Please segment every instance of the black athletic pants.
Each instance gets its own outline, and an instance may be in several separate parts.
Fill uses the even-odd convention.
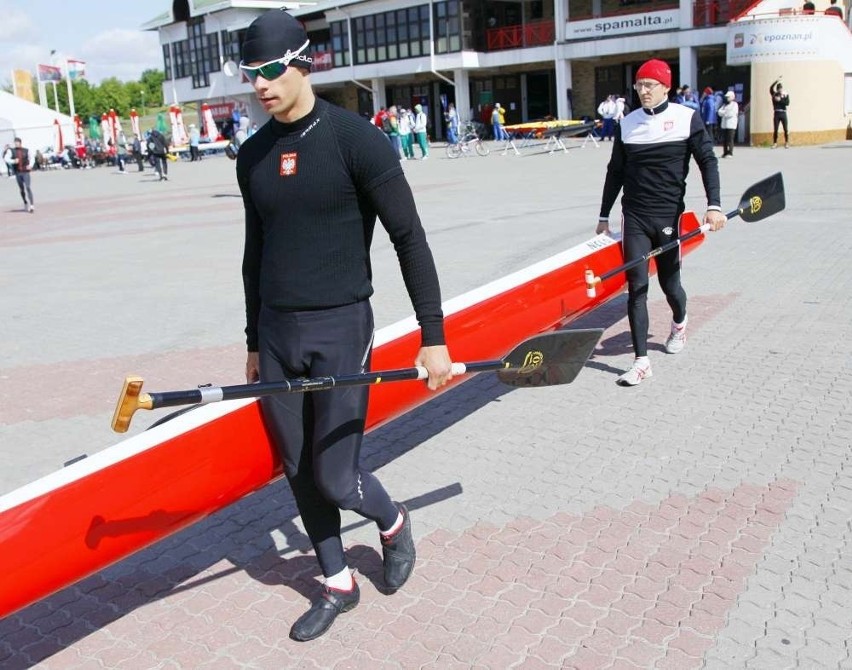
[[[359,461],[369,390],[366,385],[305,393],[284,393],[264,397],[261,404],[264,418],[282,457],[286,474],[308,535],[313,545],[324,576],[328,577],[338,573],[346,567],[341,537],[340,509],[353,510],[377,523],[380,529],[387,530],[396,522],[399,511],[379,481],[370,473],[360,468]],[[293,377],[312,377],[359,373],[368,369],[373,335],[373,314],[368,300],[353,304],[324,310],[285,312],[262,307],[258,325],[261,381],[272,382]]]
[[[775,111],[774,114],[773,125],[774,129],[773,134],[773,144],[777,144],[779,126],[783,127],[785,143],[788,143],[788,126],[787,111]]]
[[[641,215],[624,211],[622,244],[625,262],[641,257],[653,249],[663,245],[679,236],[679,213],[665,216]],[[628,316],[635,356],[646,356],[649,325],[647,298],[649,283],[649,261],[627,271],[628,291]],[[655,257],[659,282],[673,313],[673,320],[681,324],[686,315],[687,298],[680,280],[680,249],[676,248]]]

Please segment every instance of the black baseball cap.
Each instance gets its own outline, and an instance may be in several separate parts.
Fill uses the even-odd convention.
[[[290,63],[290,65],[310,70],[312,60],[308,54],[306,44],[309,40],[305,29],[301,22],[285,11],[279,9],[267,11],[252,22],[247,30],[241,53],[242,62],[246,64],[254,62],[269,62],[283,57],[288,54],[298,54]]]

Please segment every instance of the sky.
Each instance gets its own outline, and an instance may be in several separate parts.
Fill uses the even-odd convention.
[[[171,7],[171,0],[0,0],[0,86],[11,83],[11,69],[27,69],[35,73],[36,63],[51,64],[51,49],[56,51],[54,58],[86,61],[86,77],[93,85],[110,76],[123,81],[137,81],[144,70],[163,67],[162,54],[156,31],[142,31],[139,27]]]

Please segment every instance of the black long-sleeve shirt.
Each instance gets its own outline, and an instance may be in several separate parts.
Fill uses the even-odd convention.
[[[713,144],[697,111],[681,105],[665,101],[652,110],[637,109],[624,118],[617,129],[603,191],[600,218],[607,218],[619,192],[623,189],[622,208],[634,211],[646,211],[657,215],[673,214],[682,210],[690,159],[694,157],[700,169],[709,207],[719,208],[720,202],[720,186],[717,157],[714,152]]]
[[[394,245],[419,324],[424,346],[444,343],[440,290],[435,264],[408,184],[390,143],[374,125],[352,113],[318,99],[311,113],[290,124],[272,119],[241,145],[237,158],[237,176],[245,207],[245,243],[243,270],[247,323],[246,331],[248,351],[257,351],[257,323],[261,305],[289,311],[331,308],[364,300],[373,294],[370,249],[377,216],[381,221]]]
[[[770,87],[769,91],[772,99],[773,109],[776,112],[786,112],[790,101],[789,95],[785,92],[780,94],[776,89],[780,81],[775,81]]]

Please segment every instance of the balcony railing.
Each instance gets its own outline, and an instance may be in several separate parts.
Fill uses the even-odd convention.
[[[553,44],[555,37],[554,21],[549,20],[529,23],[522,25],[517,25],[488,29],[486,34],[488,51],[549,45]]]
[[[707,27],[727,24],[754,4],[754,0],[696,0],[693,5],[693,27]]]

